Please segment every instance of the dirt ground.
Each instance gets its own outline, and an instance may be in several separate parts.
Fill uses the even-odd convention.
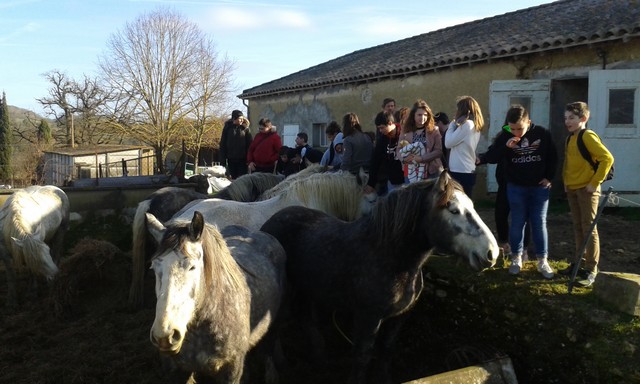
[[[3,272],[0,276],[0,383],[167,383],[167,377],[162,371],[157,354],[149,341],[148,334],[154,316],[153,303],[142,310],[133,312],[125,308],[130,270],[130,259],[127,253],[105,245],[103,255],[85,250],[85,258],[90,257],[92,262],[69,267],[54,286],[53,297],[41,292],[40,299],[29,301],[23,300],[18,310],[6,310],[6,280]],[[492,350],[477,351],[469,350],[443,351],[447,344],[455,345],[456,336],[441,328],[442,324],[430,321],[425,316],[437,316],[433,308],[425,304],[430,295],[424,294],[404,330],[394,358],[394,374],[399,383],[454,368],[455,364],[435,356],[447,356],[447,360],[462,355],[475,354],[492,355]],[[317,383],[344,382],[348,366],[349,344],[336,332],[328,331],[327,346],[332,355],[321,364],[310,360],[309,353],[297,343],[300,330],[291,323],[288,328],[289,338],[283,342],[291,367],[280,374],[282,383]],[[602,253],[601,270],[640,274],[640,242],[634,229],[640,222],[627,220],[606,212],[599,224]],[[569,213],[551,213],[548,218],[550,257],[555,260],[565,259],[573,253],[574,247]],[[480,209],[481,217],[493,228],[493,209]],[[82,270],[84,278],[75,280],[70,275]],[[451,304],[464,309],[464,302]],[[528,380],[519,378],[523,384]]]

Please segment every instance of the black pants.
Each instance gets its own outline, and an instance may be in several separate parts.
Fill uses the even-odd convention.
[[[232,179],[236,179],[239,177],[248,173],[248,167],[245,159],[239,160],[235,160],[227,159],[227,173]]]

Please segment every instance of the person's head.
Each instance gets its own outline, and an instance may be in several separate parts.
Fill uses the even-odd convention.
[[[299,132],[296,137],[295,141],[297,146],[301,147],[306,145],[308,140],[308,136],[306,132]]]
[[[286,162],[288,162],[290,154],[291,148],[283,145],[280,149],[279,152],[279,154],[281,161]]]
[[[391,112],[391,113],[395,112],[396,104],[395,100],[392,98],[385,98],[382,103],[382,111],[385,112]]]
[[[395,131],[396,127],[394,114],[390,112],[379,112],[374,119],[374,123],[378,131],[382,134],[387,136],[391,136]]]
[[[528,111],[521,105],[517,104],[511,106],[507,112],[505,120],[505,124],[508,125],[512,134],[517,137],[521,137],[530,129],[531,122]]]
[[[325,129],[325,133],[327,137],[327,138],[330,142],[334,140],[337,134],[341,132],[341,128],[339,124],[335,121],[331,121],[327,126]]]
[[[270,119],[265,118],[261,118],[258,124],[258,125],[259,132],[267,133],[271,132],[273,127]]]
[[[437,112],[434,116],[434,121],[435,125],[441,128],[446,127],[447,127],[450,122],[450,121],[446,113],[442,112]]]
[[[235,110],[233,112],[232,110],[231,118],[234,124],[236,125],[240,125],[242,124],[244,120],[244,116],[241,110]]]
[[[410,111],[405,123],[403,127],[404,132],[414,132],[418,129],[422,129],[423,128],[428,131],[433,130],[434,126],[434,119],[433,114],[430,108],[426,102],[421,99],[417,99]]]
[[[358,131],[362,132],[362,130],[358,117],[355,113],[347,113],[343,118],[343,130],[344,138],[351,135]]]
[[[581,129],[585,128],[590,115],[589,111],[588,106],[585,102],[573,102],[565,105],[565,110],[564,119],[567,130],[571,133],[577,132]]]
[[[456,107],[456,111],[455,118],[456,120],[462,117],[466,117],[468,119],[473,121],[475,125],[475,130],[480,131],[484,126],[484,122],[482,114],[480,107],[478,103],[473,97],[469,96],[461,96],[457,98]]]
[[[410,112],[410,108],[406,107],[401,107],[401,108],[395,111],[394,114],[395,122],[396,120],[396,125],[400,126],[404,126],[406,122],[407,117],[408,117]]]
[[[333,140],[333,144],[335,152],[340,154],[341,153],[343,152],[343,134],[344,133],[340,132],[339,133],[338,132]]]

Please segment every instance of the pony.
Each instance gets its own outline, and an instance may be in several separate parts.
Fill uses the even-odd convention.
[[[214,224],[221,228],[227,225],[235,224],[244,226],[257,231],[269,217],[281,209],[288,206],[297,205],[314,208],[343,220],[350,221],[370,212],[372,205],[371,197],[362,194],[367,180],[345,171],[338,172],[314,173],[289,183],[287,188],[283,190],[277,195],[266,200],[246,203],[234,201],[227,201],[213,198],[190,203],[174,215],[171,220],[185,220],[192,216],[195,211],[200,211],[208,223]]]
[[[7,303],[10,307],[17,305],[17,295],[14,266],[20,269],[25,269],[32,274],[34,285],[36,276],[43,277],[50,282],[58,271],[57,263],[62,255],[64,236],[69,224],[69,201],[65,192],[56,186],[31,186],[24,189],[17,190],[8,198],[0,209],[0,226],[2,233],[0,240],[0,258],[4,262],[7,276],[8,288]]]
[[[146,212],[152,214],[163,223],[167,221],[181,209],[189,203],[206,199],[211,196],[190,189],[177,187],[164,187],[151,194],[144,200],[138,204],[132,225],[132,258],[133,262],[132,269],[132,278],[128,301],[131,308],[136,309],[142,307],[144,300],[143,296],[145,267],[155,247],[155,242],[147,238]],[[248,175],[243,175],[221,190],[216,194],[216,198],[241,201],[255,201],[263,192],[279,183],[284,178],[281,176],[262,173],[255,173]]]
[[[206,224],[201,213],[196,211],[190,221],[176,221],[166,227],[151,215],[147,213],[151,231],[161,244],[150,264],[155,273],[157,302],[155,316],[150,332],[150,340],[162,355],[170,357],[177,367],[188,374],[212,378],[221,383],[239,383],[242,376],[246,355],[267,333],[279,310],[284,291],[286,255],[283,248],[271,235],[237,226],[228,226],[220,232],[214,225]]]
[[[311,313],[319,308],[331,309],[351,314],[353,323],[353,359],[349,382],[362,383],[367,382],[368,366],[373,352],[383,359],[375,365],[381,371],[374,374],[382,382],[390,382],[389,353],[406,314],[416,303],[423,288],[422,268],[434,248],[459,256],[474,269],[481,270],[495,265],[499,250],[493,234],[474,210],[472,201],[465,195],[460,185],[451,178],[447,171],[436,180],[422,181],[407,185],[378,200],[370,214],[352,222],[341,221],[322,212],[304,207],[288,207],[275,214],[263,224],[261,230],[274,236],[283,246],[287,254],[287,276],[296,302],[304,306],[295,313]]]

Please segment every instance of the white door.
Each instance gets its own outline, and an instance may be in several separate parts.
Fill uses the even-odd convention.
[[[285,124],[283,128],[282,144],[291,148],[292,148],[296,147],[295,140],[296,137],[299,132],[299,125],[289,125]]]
[[[614,192],[625,194],[624,199],[628,199],[636,203],[640,203],[640,198],[637,194],[640,190],[640,178],[637,171],[640,158],[640,69],[630,69],[628,70],[595,70],[589,72],[589,86],[588,101],[590,112],[590,119],[586,126],[598,134],[615,159],[615,175],[614,179],[603,184],[603,190],[612,185]],[[622,198],[619,205],[631,205],[625,202]]]
[[[549,127],[550,109],[550,80],[497,80],[491,82],[490,91],[490,108],[489,141],[487,146],[491,144],[495,136],[499,134],[504,124],[506,113],[512,104],[521,104],[528,110],[532,121],[538,125]],[[498,187],[497,183],[494,176],[496,165],[489,164],[487,167],[487,192],[496,192]],[[478,148],[478,152],[484,152],[486,147],[482,148]]]

